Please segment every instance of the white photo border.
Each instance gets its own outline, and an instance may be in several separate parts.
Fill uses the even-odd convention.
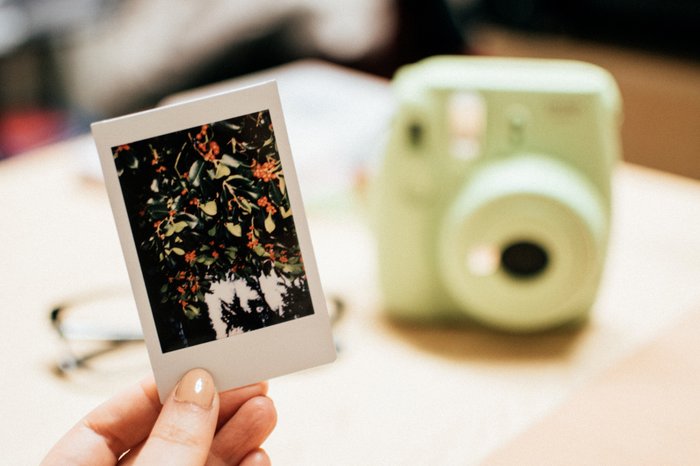
[[[193,368],[202,367],[212,373],[218,389],[222,391],[334,361],[336,356],[325,299],[322,290],[290,147],[276,82],[270,81],[261,84],[202,98],[95,123],[92,128],[127,268],[160,398],[164,400],[184,373]],[[197,345],[163,353],[157,331],[114,159],[112,148],[213,122],[222,121],[268,109],[271,118],[299,244],[304,263],[306,277],[313,307],[313,313],[305,317]]]

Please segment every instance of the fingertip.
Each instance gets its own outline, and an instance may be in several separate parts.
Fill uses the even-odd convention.
[[[267,382],[260,382],[254,384],[225,391],[220,393],[220,416],[218,425],[219,427],[228,421],[238,410],[241,406],[249,400],[257,396],[266,396],[268,386]]]
[[[254,420],[255,424],[259,425],[265,433],[265,438],[273,430],[277,423],[277,412],[273,401],[269,397],[262,395],[251,398],[251,399],[246,402],[242,408],[244,408],[248,416]]]
[[[263,449],[259,448],[247,454],[239,464],[239,466],[271,466],[271,461],[269,457]]]
[[[216,393],[217,393],[213,378],[210,373],[198,367],[187,372],[180,380],[175,390],[173,398],[177,402],[181,402],[192,403],[204,409],[211,409],[213,404]]]
[[[233,417],[220,428],[212,445],[212,456],[219,458],[226,464],[239,464],[246,453],[259,449],[262,444],[275,428],[277,421],[277,411],[271,399],[260,394],[249,399],[243,404]]]
[[[268,381],[262,381],[226,390],[221,393],[222,395],[231,394],[242,392],[252,392],[264,395],[268,394],[269,386]]]

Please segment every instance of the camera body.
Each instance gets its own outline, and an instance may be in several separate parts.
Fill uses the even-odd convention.
[[[576,61],[443,56],[430,58],[400,69],[392,83],[397,105],[383,160],[372,193],[374,223],[377,237],[380,285],[387,313],[400,318],[418,320],[474,320],[499,329],[520,332],[537,331],[584,319],[594,303],[605,260],[611,217],[611,173],[620,153],[621,104],[618,88],[610,74],[596,66]]]

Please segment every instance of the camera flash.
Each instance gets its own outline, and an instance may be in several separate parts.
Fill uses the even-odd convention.
[[[472,275],[485,277],[493,274],[498,270],[500,263],[500,250],[492,245],[481,245],[473,248],[468,252],[466,259],[466,264],[467,268]]]

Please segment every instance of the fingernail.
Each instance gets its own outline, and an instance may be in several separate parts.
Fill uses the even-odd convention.
[[[190,371],[181,379],[176,389],[174,397],[176,401],[183,402],[193,403],[205,409],[211,408],[216,390],[212,377],[207,371],[198,368]]]

